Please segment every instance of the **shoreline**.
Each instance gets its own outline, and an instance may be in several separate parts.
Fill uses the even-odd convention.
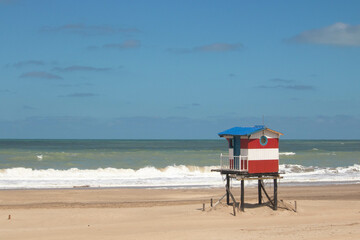
[[[54,188],[0,188],[0,192],[2,191],[25,190],[58,190],[81,189],[154,189],[161,190],[182,189],[221,189],[225,187],[223,186],[201,185],[183,185],[161,186],[126,186],[104,187],[92,187],[88,185],[81,186],[64,187]],[[356,185],[360,184],[360,178],[359,180],[347,181],[329,181],[307,182],[279,182],[278,185],[285,187],[300,187],[298,186],[305,187],[320,186],[343,185]],[[250,188],[254,188],[258,186],[253,184],[247,185],[245,183],[245,187]],[[240,183],[235,182],[234,186],[238,187]]]

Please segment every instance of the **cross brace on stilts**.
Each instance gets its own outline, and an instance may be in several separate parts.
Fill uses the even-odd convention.
[[[214,204],[213,208],[215,208],[221,201],[226,196],[227,201],[227,205],[230,205],[230,197],[233,202],[234,212],[235,210],[235,206],[238,210],[244,211],[245,205],[244,197],[245,193],[244,180],[258,180],[258,204],[261,205],[263,201],[262,191],[265,195],[273,209],[273,210],[277,210],[278,201],[277,200],[277,180],[283,178],[279,174],[259,175],[253,176],[255,175],[243,174],[235,174],[229,175],[231,174],[226,173],[226,193]],[[241,202],[237,203],[235,198],[230,190],[230,178],[234,178],[237,180],[241,181],[240,188],[240,201]],[[274,189],[273,195],[273,199],[271,199],[265,188],[263,180],[267,180],[269,179],[273,179]]]

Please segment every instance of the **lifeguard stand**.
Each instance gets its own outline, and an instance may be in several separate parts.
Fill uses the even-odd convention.
[[[230,177],[241,181],[241,200],[240,207],[243,212],[244,208],[244,180],[258,180],[258,196],[259,204],[261,204],[262,200],[261,190],[263,190],[275,210],[277,209],[277,179],[281,178],[278,172],[279,168],[279,137],[284,134],[270,129],[263,125],[256,125],[253,127],[234,127],[219,133],[218,136],[226,138],[229,147],[228,154],[220,154],[220,169],[213,169],[212,171],[220,172],[222,175],[226,175],[226,191],[227,201],[228,205],[230,196],[235,203],[235,199],[230,191]],[[266,191],[263,182],[264,179],[274,179],[274,199],[271,200]]]

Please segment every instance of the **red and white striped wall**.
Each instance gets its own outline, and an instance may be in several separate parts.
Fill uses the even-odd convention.
[[[247,156],[248,166],[248,173],[265,173],[278,172],[279,166],[279,134],[267,130],[263,130],[263,131],[253,134],[249,137],[242,135],[240,143],[241,145],[240,150],[241,156]],[[263,136],[267,136],[267,144],[262,146],[259,139]]]

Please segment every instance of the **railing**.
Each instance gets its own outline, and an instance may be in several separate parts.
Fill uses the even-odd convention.
[[[220,157],[220,163],[221,169],[228,170],[234,170],[238,171],[247,172],[248,170],[248,163],[247,156],[235,156],[230,158],[229,155],[225,155],[221,154]]]

